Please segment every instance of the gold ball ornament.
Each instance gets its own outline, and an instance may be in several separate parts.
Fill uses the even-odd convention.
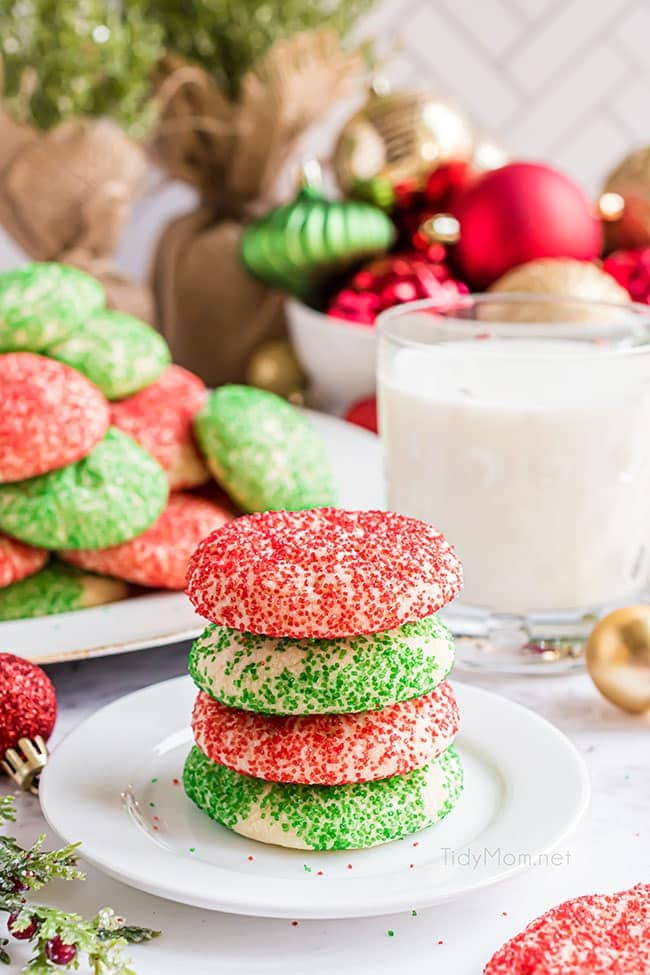
[[[507,320],[521,322],[548,323],[560,321],[564,324],[568,322],[603,323],[611,320],[611,309],[590,305],[585,302],[630,303],[630,297],[627,291],[610,275],[594,263],[566,258],[541,258],[509,270],[488,289],[490,293],[524,293],[545,296],[559,296],[580,300],[575,302],[569,301],[564,304],[553,303],[546,308],[543,303],[521,301],[512,306]],[[491,317],[501,318],[508,313],[509,305],[505,304],[489,308]]]
[[[344,124],[334,151],[333,164],[339,185],[346,195],[354,195],[355,187],[375,180],[392,186],[404,181],[422,182],[435,167],[449,159],[470,161],[474,147],[473,131],[465,115],[449,101],[429,92],[371,92],[366,104]]]
[[[606,616],[596,625],[587,642],[585,654],[587,669],[598,690],[613,704],[633,714],[642,714],[650,711],[650,606],[642,605],[618,609]]]
[[[305,402],[306,377],[290,343],[284,340],[271,340],[260,345],[249,361],[246,372],[246,380],[249,385],[272,392],[299,405]]]
[[[603,223],[607,251],[639,247],[650,245],[650,146],[636,150],[629,155],[607,176],[599,202],[599,208]]]

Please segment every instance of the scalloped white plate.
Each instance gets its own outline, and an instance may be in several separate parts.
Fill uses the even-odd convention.
[[[26,657],[40,664],[120,653],[169,644],[197,636],[206,624],[196,614],[184,593],[157,592],[138,596],[104,606],[53,616],[0,623],[0,649]],[[311,420],[327,448],[337,484],[340,506],[350,508],[384,508],[383,479],[379,437],[333,416],[308,411]]]
[[[209,820],[186,798],[180,785],[183,763],[191,745],[189,721],[196,688],[186,677],[151,686],[108,705],[74,730],[54,751],[41,778],[40,803],[48,823],[66,842],[81,841],[83,857],[109,875],[143,891],[194,906],[240,914],[292,918],[337,918],[379,915],[430,906],[495,883],[528,868],[560,846],[581,819],[589,799],[588,776],[581,756],[562,733],[530,710],[494,694],[465,684],[454,684],[461,712],[461,731],[456,741],[465,767],[465,790],[455,810],[441,823],[408,838],[366,851],[319,853],[282,849],[248,840]]]

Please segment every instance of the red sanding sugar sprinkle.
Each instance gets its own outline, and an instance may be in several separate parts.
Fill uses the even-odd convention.
[[[203,692],[199,693],[194,709],[192,723],[196,745],[213,761],[241,773],[270,781],[319,785],[333,785],[374,780],[407,773],[425,764],[448,747],[458,730],[459,718],[457,705],[450,684],[444,683],[427,695],[393,704],[378,711],[349,714],[299,716],[265,715],[224,706]]]
[[[173,470],[177,462],[179,446],[193,445],[192,422],[193,418],[203,405],[207,394],[206,387],[199,377],[178,365],[171,365],[162,374],[156,382],[126,399],[111,405],[111,423],[132,437],[154,456],[166,471]]]
[[[0,588],[5,587],[19,580],[35,573],[44,566],[48,558],[48,554],[45,550],[27,545],[4,535],[0,533]]]
[[[188,561],[200,540],[230,519],[232,515],[213,502],[187,494],[178,492],[171,495],[167,506],[155,523],[145,532],[130,541],[101,550],[78,550],[62,553],[66,561],[88,571],[114,576],[136,584],[150,587],[182,590],[185,586]]]
[[[49,678],[42,669],[26,660],[9,653],[0,653],[0,758],[8,748],[16,746],[20,738],[25,737],[33,739],[40,734],[46,741],[52,733],[57,715],[57,703],[54,688]]]
[[[107,432],[109,421],[109,407],[101,392],[81,374],[64,364],[32,353],[20,352],[0,355],[0,387],[2,408],[0,412],[0,481],[15,481],[33,477],[73,463],[85,457]]]
[[[332,638],[383,631],[431,615],[450,601],[462,587],[462,566],[453,548],[434,527],[394,512],[345,510],[322,508],[294,512],[274,511],[240,517],[208,537],[199,546],[190,563],[188,574],[188,594],[199,613],[214,622],[251,633],[299,638]]]
[[[647,975],[650,971],[650,884],[640,884],[631,889],[609,895],[589,895],[568,901],[552,909],[531,923],[519,934],[499,949],[484,969],[484,975]]]

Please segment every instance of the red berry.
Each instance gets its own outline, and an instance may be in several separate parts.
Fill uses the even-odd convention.
[[[31,940],[38,930],[39,924],[37,918],[32,917],[30,922],[27,926],[20,930],[14,930],[15,923],[23,911],[17,910],[9,914],[7,925],[9,931],[16,940]]]
[[[58,934],[47,942],[45,948],[45,953],[48,960],[57,965],[68,965],[75,960],[77,953],[76,945],[64,943]]]

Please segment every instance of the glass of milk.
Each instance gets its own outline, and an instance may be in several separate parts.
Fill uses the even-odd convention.
[[[646,599],[649,573],[650,513],[650,308],[540,296],[487,294],[460,297],[445,307],[427,300],[385,311],[379,321],[378,391],[380,431],[384,445],[389,508],[436,525],[457,548],[466,573],[463,593],[447,611],[447,621],[458,636],[459,661],[469,667],[517,671],[559,671],[579,665],[582,643],[597,617],[609,609]]]

